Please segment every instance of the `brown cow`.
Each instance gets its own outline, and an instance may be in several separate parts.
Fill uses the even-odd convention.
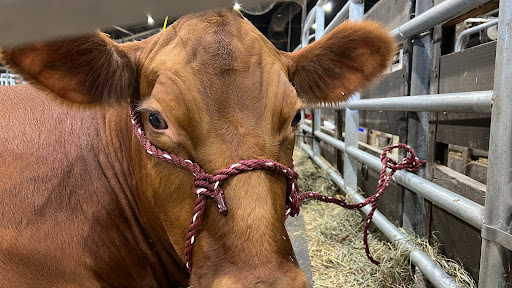
[[[0,287],[220,287],[308,287],[307,279],[298,267],[283,223],[287,181],[282,176],[264,171],[252,171],[232,177],[222,184],[229,210],[228,216],[222,216],[211,199],[207,201],[206,212],[194,247],[192,275],[188,274],[184,261],[185,237],[196,197],[193,192],[193,175],[183,169],[160,160],[146,153],[136,138],[130,123],[128,101],[136,101],[149,140],[160,148],[200,164],[209,174],[243,159],[266,158],[291,166],[295,127],[294,115],[306,103],[341,101],[358,89],[363,88],[387,68],[394,50],[392,38],[378,24],[366,22],[343,24],[322,40],[294,53],[280,52],[238,12],[229,9],[183,17],[163,32],[144,41],[118,45],[100,33],[63,40],[3,50],[3,61],[33,84],[1,88],[0,93],[0,164]]]

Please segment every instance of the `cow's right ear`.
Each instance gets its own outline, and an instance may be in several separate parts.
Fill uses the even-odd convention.
[[[7,49],[0,51],[0,60],[15,73],[19,74],[26,80],[38,86],[45,88],[59,97],[75,103],[115,103],[127,100],[137,96],[138,90],[138,80],[135,62],[122,47],[101,33],[96,33],[67,39],[48,42],[42,42],[20,47]]]

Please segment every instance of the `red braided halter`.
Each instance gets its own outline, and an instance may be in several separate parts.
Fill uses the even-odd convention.
[[[294,170],[293,166],[290,168],[280,163],[270,159],[260,159],[244,160],[211,174],[206,173],[198,164],[162,150],[156,147],[146,138],[140,116],[134,105],[130,105],[130,114],[134,131],[141,144],[148,153],[164,161],[186,169],[194,175],[194,191],[198,197],[196,201],[186,239],[185,252],[186,265],[190,274],[192,270],[192,255],[193,247],[203,215],[207,197],[215,198],[220,213],[225,216],[229,213],[221,185],[223,181],[232,176],[251,170],[268,170],[283,175],[287,180],[287,198],[285,210],[285,220],[290,216],[299,215],[301,202],[308,199],[313,199],[328,203],[333,203],[348,209],[359,209],[371,203],[372,208],[366,219],[363,238],[366,254],[372,263],[379,264],[370,254],[367,237],[370,223],[377,206],[378,200],[387,187],[395,171],[405,169],[412,172],[417,171],[424,162],[416,158],[413,151],[409,146],[400,143],[387,147],[381,155],[383,166],[377,192],[363,202],[355,204],[349,204],[342,200],[322,195],[315,192],[305,192],[299,195],[299,188],[297,182],[299,176]],[[410,154],[397,164],[386,156],[389,151],[396,148],[403,148]],[[390,173],[386,175],[387,168],[391,169]]]

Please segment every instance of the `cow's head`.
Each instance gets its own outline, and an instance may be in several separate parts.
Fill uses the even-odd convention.
[[[118,45],[100,33],[3,51],[4,60],[27,79],[65,100],[86,105],[126,105],[128,100],[136,101],[149,140],[161,149],[198,163],[207,172],[211,173],[244,159],[267,158],[291,166],[297,112],[307,103],[344,101],[355,91],[365,87],[388,67],[395,48],[391,36],[378,25],[370,22],[344,23],[321,40],[293,53],[281,53],[248,21],[237,11],[223,10],[183,17],[163,32],[144,41]],[[307,280],[297,265],[284,224],[286,181],[283,176],[263,171],[251,171],[231,178],[222,184],[229,210],[229,216],[220,215],[213,200],[208,202],[194,250],[194,267],[190,282],[192,287],[307,287]],[[157,159],[145,152],[133,135],[131,160],[139,189],[135,192],[145,223],[170,251],[174,249],[183,261],[186,235],[196,197],[193,193],[193,176],[183,169]]]

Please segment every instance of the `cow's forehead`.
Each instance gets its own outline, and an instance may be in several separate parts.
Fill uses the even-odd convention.
[[[258,61],[272,62],[284,67],[284,62],[277,49],[246,19],[238,11],[231,9],[224,9],[215,11],[189,15],[178,20],[172,27],[172,32],[161,36],[173,38],[167,47],[162,47],[162,52],[170,57],[177,54],[183,55],[187,59],[179,59],[189,64],[201,65],[201,68],[217,69],[237,69],[242,70],[255,65]]]
[[[232,98],[240,99],[239,95],[243,90],[246,97],[252,96],[251,100],[263,101],[270,93],[275,97],[280,97],[275,89],[279,89],[288,94],[294,94],[293,89],[287,78],[287,67],[286,62],[277,49],[246,19],[237,10],[227,9],[191,15],[183,17],[161,34],[157,42],[152,49],[151,54],[142,71],[143,79],[149,83],[141,83],[143,87],[147,87],[142,96],[147,97],[152,91],[157,79],[162,78],[175,79],[179,82],[186,82],[187,91],[196,94],[211,105],[219,104],[212,102],[226,101]],[[269,89],[255,89],[262,86],[269,87]],[[281,83],[273,83],[272,79]]]

